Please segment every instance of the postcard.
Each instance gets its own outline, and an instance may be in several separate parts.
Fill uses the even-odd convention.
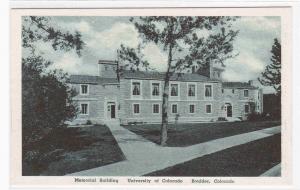
[[[11,97],[12,115],[11,138],[11,186],[16,187],[50,187],[149,186],[170,186],[203,187],[254,185],[259,186],[287,186],[292,184],[291,62],[292,58],[291,34],[292,28],[291,8],[287,7],[263,8],[175,8],[63,9],[11,9]]]

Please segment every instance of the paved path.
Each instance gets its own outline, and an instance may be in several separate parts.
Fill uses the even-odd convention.
[[[235,146],[246,143],[280,133],[280,126],[237,135],[214,140],[186,147],[162,147],[120,126],[118,122],[111,122],[107,124],[121,149],[127,160],[104,166],[69,174],[72,176],[140,176],[178,164],[199,157],[219,151]]]
[[[281,176],[281,163],[277,165],[268,170],[259,176],[264,177],[277,177]]]

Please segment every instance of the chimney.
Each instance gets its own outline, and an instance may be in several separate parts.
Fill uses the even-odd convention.
[[[98,63],[98,72],[100,77],[109,78],[116,78],[117,76],[117,69],[118,65],[116,61],[106,60],[99,60]]]
[[[254,81],[253,80],[249,80],[248,83],[249,85],[253,86],[254,85]]]

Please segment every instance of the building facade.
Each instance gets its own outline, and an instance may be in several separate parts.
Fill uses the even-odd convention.
[[[91,122],[94,123],[105,123],[105,121],[118,119],[122,124],[139,123],[143,122],[152,123],[157,123],[161,122],[162,95],[164,82],[164,73],[157,72],[137,71],[123,71],[117,80],[117,63],[112,61],[106,61],[100,60],[98,64],[99,72],[99,76],[75,75],[71,75],[70,80],[70,84],[78,91],[78,95],[74,99],[80,110],[78,117],[72,122],[74,124]],[[246,119],[247,114],[253,112],[262,113],[263,109],[263,101],[262,90],[255,86],[249,81],[248,83],[236,82],[222,82],[221,77],[223,70],[223,65],[212,64],[207,75],[196,74],[197,66],[186,73],[175,73],[171,78],[169,88],[168,115],[169,122],[180,122],[184,123],[191,122],[213,122],[221,119],[230,121]]]

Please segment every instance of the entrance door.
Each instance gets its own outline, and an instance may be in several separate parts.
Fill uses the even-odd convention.
[[[113,103],[111,106],[111,117],[112,119],[115,118],[115,105]]]
[[[116,118],[116,112],[115,107],[116,107],[114,102],[108,102],[107,105],[107,117],[108,119],[112,119]]]
[[[232,117],[232,106],[231,105],[227,105],[227,117]]]

